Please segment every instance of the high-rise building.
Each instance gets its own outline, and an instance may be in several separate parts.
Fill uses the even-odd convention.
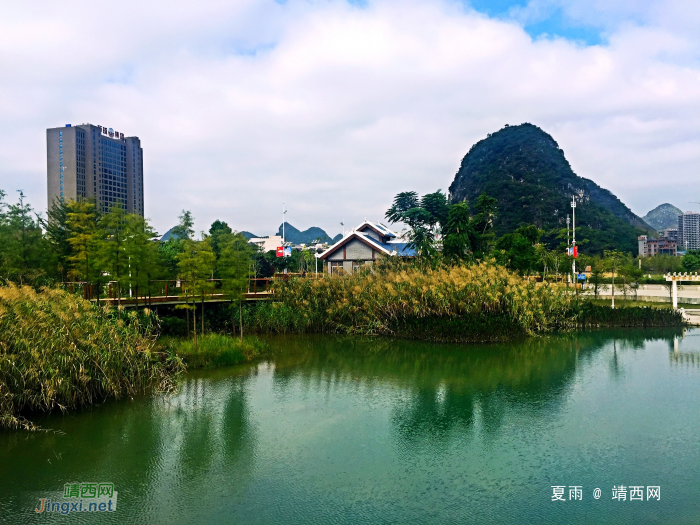
[[[678,248],[684,250],[700,250],[700,213],[692,212],[686,212],[678,217]]]
[[[143,159],[143,152],[139,137],[126,137],[121,133],[109,128],[87,124],[47,129],[47,182],[49,207],[57,197],[74,200],[83,199],[94,199],[98,209],[105,213],[116,203],[120,203],[127,212],[144,216]]]

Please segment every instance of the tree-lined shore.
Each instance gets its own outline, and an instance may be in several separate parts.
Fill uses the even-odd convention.
[[[450,203],[440,191],[420,197],[412,192],[400,193],[386,214],[388,221],[406,225],[403,234],[418,256],[409,259],[385,258],[350,275],[297,276],[275,283],[274,299],[244,306],[242,298],[250,279],[268,258],[222,221],[216,221],[208,232],[195,238],[191,213],[184,211],[169,240],[161,242],[147,219],[125,213],[120,205],[101,215],[90,201],[55,201],[44,219],[35,215],[20,195],[18,204],[0,204],[0,427],[34,429],[27,415],[38,411],[67,410],[152,390],[171,391],[184,368],[223,366],[257,358],[264,354],[264,344],[254,338],[243,339],[243,333],[337,333],[375,335],[458,342],[497,341],[573,329],[606,326],[684,326],[680,313],[658,308],[609,308],[586,299],[565,281],[569,259],[558,266],[547,257],[559,257],[561,250],[548,248],[533,225],[525,225],[496,239],[492,223],[498,211],[496,199],[482,194],[472,215],[466,203]],[[127,292],[139,296],[159,278],[180,280],[181,295],[187,300],[160,319],[146,308],[130,310],[91,302],[65,287],[66,282],[91,284],[100,298],[109,285],[118,298]],[[599,260],[623,281],[631,255],[609,250]],[[214,323],[203,298],[216,287],[229,301],[216,307],[218,321]],[[178,337],[160,338],[178,324],[186,328]],[[308,263],[302,254],[291,260],[300,271]],[[282,259],[276,264],[289,266],[290,260]]]

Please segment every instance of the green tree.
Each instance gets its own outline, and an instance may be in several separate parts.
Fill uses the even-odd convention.
[[[529,275],[537,264],[539,259],[537,251],[537,246],[542,233],[535,225],[520,226],[514,233],[504,235],[496,241],[497,259],[500,263],[524,275]]]
[[[176,239],[184,241],[190,239],[194,236],[194,232],[193,227],[194,223],[194,219],[191,212],[183,209],[179,217],[179,222],[177,226],[173,228],[171,233]]]
[[[126,251],[126,213],[120,203],[114,203],[108,213],[101,216],[98,222],[98,233],[97,254],[98,264],[100,268],[99,282],[104,282],[104,273],[113,283],[120,307],[123,286],[128,280],[128,255]]]
[[[468,257],[471,247],[470,237],[473,237],[473,233],[469,209],[467,203],[458,203],[449,207],[446,223],[443,229],[443,255],[449,260],[464,260]]]
[[[216,220],[212,224],[209,230],[209,236],[211,240],[212,249],[218,261],[221,251],[221,241],[225,236],[233,234],[233,232],[229,225],[225,221]]]
[[[159,273],[158,256],[158,245],[155,240],[158,234],[152,227],[148,220],[136,214],[128,214],[125,219],[125,255],[128,261],[128,280],[130,289],[134,292],[137,302],[140,293],[147,295],[150,290],[150,280]]]
[[[214,270],[216,259],[209,238],[198,241],[187,239],[183,241],[182,250],[178,255],[178,275],[181,280],[181,285],[185,294],[187,305],[189,306],[190,299],[194,300],[199,295],[201,299],[202,309],[202,335],[204,330],[204,294],[212,288],[211,276]],[[194,335],[195,349],[197,345],[196,310],[193,310],[194,318]]]
[[[0,206],[2,210],[0,217],[0,257],[1,255],[0,266],[5,279],[17,281],[21,284],[27,282],[37,284],[39,278],[46,273],[43,267],[45,252],[43,234],[38,220],[34,214],[32,207],[24,202],[24,193],[18,189],[19,197],[18,203],[7,206],[2,201],[5,195],[3,191],[0,195]]]
[[[98,234],[94,202],[81,200],[81,201],[70,201],[65,204],[66,216],[65,231],[71,251],[67,260],[70,265],[70,274],[73,279],[88,282],[98,275],[96,256],[98,244]]]
[[[606,262],[607,269],[611,271],[612,275],[612,287],[611,285],[612,293],[612,308],[614,308],[615,286],[615,277],[623,263],[626,255],[622,252],[617,250],[604,250],[604,258]]]
[[[69,236],[69,232],[67,224],[68,218],[68,202],[62,198],[56,198],[51,203],[47,211],[47,219],[39,219],[41,226],[44,230],[49,256],[47,263],[51,266],[53,272],[61,281],[65,281],[69,266],[69,258],[72,254],[72,249],[68,240]]]
[[[548,254],[548,260],[552,270],[555,274],[558,283],[560,279],[560,272],[565,258],[561,250],[554,249],[556,250],[550,250]]]
[[[392,223],[402,222],[408,226],[408,247],[415,249],[422,257],[431,257],[435,252],[435,228],[438,223],[439,218],[423,207],[417,193],[412,191],[400,193],[396,196],[392,205],[384,216]],[[428,201],[433,204],[433,197]]]
[[[310,273],[315,271],[316,267],[316,259],[312,250],[304,249],[299,252],[299,264],[298,269],[299,273]]]
[[[238,306],[240,333],[241,342],[243,338],[242,307],[242,302],[248,287],[254,253],[254,249],[248,243],[246,238],[240,233],[224,234],[220,239],[220,256],[218,262],[218,271],[222,278],[223,290],[232,303]],[[235,335],[235,311],[232,307],[232,330]]]
[[[694,251],[690,250],[682,257],[681,263],[683,270],[687,272],[697,272],[700,268],[700,251]]]
[[[465,259],[470,249],[476,257],[482,257],[490,251],[493,240],[492,228],[496,210],[496,200],[486,195],[481,195],[477,200],[475,208],[477,213],[473,218],[469,218],[469,209],[466,203],[459,203],[450,205],[444,193],[440,190],[420,198],[416,192],[404,192],[397,194],[392,205],[384,216],[392,223],[403,222],[408,228],[408,245],[417,251],[421,257],[434,258],[438,250],[438,239],[443,238],[443,249],[447,250],[446,255],[447,260]]]
[[[194,234],[193,226],[194,220],[191,211],[183,210],[179,217],[179,223],[172,230],[168,240],[161,243],[159,253],[159,260],[169,278],[175,278],[178,274],[178,257],[183,248],[184,241],[192,238]]]
[[[599,295],[600,288],[603,281],[603,265],[601,259],[594,259],[591,264],[591,269],[590,284],[592,284],[594,288],[594,296],[596,300]]]
[[[628,253],[624,262],[619,271],[622,280],[623,292],[625,295],[625,300],[628,291],[633,292],[636,300],[639,286],[639,281],[642,276],[642,270],[637,267],[631,259]]]
[[[472,235],[471,242],[472,248],[474,255],[477,259],[481,259],[491,251],[495,236],[493,232],[494,221],[497,215],[497,200],[483,193],[477,199],[476,208],[476,214],[473,218],[471,226]]]
[[[642,269],[644,273],[653,274],[663,274],[681,271],[682,267],[682,259],[676,256],[664,254],[659,254],[651,257],[645,257],[641,259],[642,263]]]

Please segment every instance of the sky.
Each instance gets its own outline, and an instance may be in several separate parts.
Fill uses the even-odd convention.
[[[367,219],[381,221],[396,192],[447,190],[469,146],[507,124],[534,123],[555,137],[576,173],[612,191],[639,216],[665,201],[684,209],[697,209],[700,159],[700,2],[621,0],[327,0],[71,1],[59,2],[3,2],[0,6],[0,186],[13,202],[20,188],[39,213],[46,210],[46,128],[90,122],[140,137],[144,150],[145,210],[155,228],[162,233],[175,224],[182,209],[192,210],[197,231],[207,230],[215,219],[262,236],[277,232],[284,202],[287,222],[301,229],[319,225],[332,235]]]

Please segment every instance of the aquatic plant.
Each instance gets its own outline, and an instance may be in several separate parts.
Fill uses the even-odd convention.
[[[401,262],[390,260],[377,265],[372,272],[368,270],[351,275],[327,276],[317,279],[294,279],[276,285],[275,302],[258,305],[248,309],[244,318],[252,330],[270,332],[323,332],[390,335],[443,341],[490,341],[503,340],[519,335],[528,335],[586,326],[682,326],[682,320],[678,314],[660,313],[648,308],[639,312],[604,309],[576,296],[560,285],[530,282],[492,261],[467,264],[433,266],[416,262]]]
[[[520,333],[533,333],[550,331],[563,323],[574,323],[574,315],[570,310],[572,297],[559,289],[526,281],[505,268],[489,261],[465,265],[432,267],[409,263],[378,265],[376,269],[343,276],[327,276],[317,279],[295,279],[277,285],[275,292],[276,302],[256,309],[250,317],[251,324],[266,331],[324,331],[348,333],[381,334],[448,340],[498,340]]]
[[[159,339],[158,347],[182,360],[188,369],[197,368],[211,368],[232,365],[251,360],[265,352],[266,344],[255,336],[247,336],[242,339],[223,334],[209,333],[200,337],[196,347],[192,339],[166,337]]]
[[[132,396],[149,388],[169,392],[174,386],[174,376],[185,368],[180,359],[154,350],[156,319],[149,311],[138,313],[134,311],[118,316],[114,309],[98,307],[74,295],[60,289],[44,289],[39,292],[30,287],[9,285],[0,289],[0,427],[34,429],[34,425],[23,416],[29,412],[65,410],[101,402],[106,399]]]
[[[686,325],[680,312],[670,308],[639,306],[624,306],[613,309],[609,306],[594,303],[589,300],[579,300],[572,305],[572,310],[575,314],[575,326],[588,327],[680,327]]]

